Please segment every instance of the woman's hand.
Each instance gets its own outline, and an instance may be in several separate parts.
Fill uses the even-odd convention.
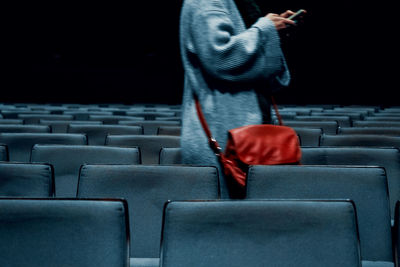
[[[289,20],[288,17],[294,14],[294,12],[289,10],[288,10],[283,13],[279,15],[274,13],[270,13],[265,16],[272,21],[278,31],[286,28],[288,24],[289,25],[296,25],[294,21],[293,20]]]

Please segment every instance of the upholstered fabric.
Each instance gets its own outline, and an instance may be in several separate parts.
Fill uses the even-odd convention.
[[[9,161],[29,162],[33,145],[38,144],[54,144],[77,145],[87,145],[87,139],[85,135],[81,134],[65,134],[43,133],[0,133],[0,144],[2,143],[7,145],[9,150]]]
[[[140,156],[137,148],[126,148],[116,147],[96,146],[62,145],[35,145],[32,150],[31,162],[43,162],[48,163],[54,166],[56,195],[58,197],[75,197],[77,192],[78,179],[80,167],[85,164],[139,164]]]
[[[357,227],[354,208],[351,202],[339,202],[299,201],[290,200],[278,201],[244,201],[172,202],[167,205],[165,210],[161,251],[161,266],[168,267],[185,267],[189,266],[204,267],[236,267],[249,266],[256,267],[275,266],[296,267],[300,266],[349,267],[360,266],[360,260]]]
[[[157,134],[157,131],[160,126],[179,126],[181,122],[175,121],[120,121],[119,124],[124,125],[141,126],[143,129],[143,134],[148,135],[153,135]]]
[[[49,133],[51,129],[50,128],[50,127],[42,125],[0,125],[0,132],[3,133]]]
[[[400,188],[400,150],[395,148],[349,147],[331,147],[309,148],[302,147],[302,158],[301,163],[304,165],[357,165],[380,166],[385,168],[388,181],[391,212],[391,216],[393,220],[395,203],[400,197],[400,191],[397,189]]]
[[[15,267],[25,266],[36,267],[77,266],[115,267],[129,267],[128,249],[129,245],[126,204],[117,200],[89,200],[19,199],[0,199],[0,249],[1,253],[0,266]]]
[[[328,135],[324,134],[321,138],[321,146],[349,146],[372,147],[395,147],[400,148],[400,136],[388,136],[384,135],[364,134],[359,134],[337,135]]]
[[[160,161],[159,163],[163,165],[180,164],[182,164],[181,153],[181,148],[162,148],[160,152]]]
[[[387,181],[385,169],[378,167],[310,166],[252,166],[249,170],[248,175],[247,198],[258,199],[263,198],[280,199],[350,199],[354,201],[357,211],[357,215],[360,235],[362,260],[393,262],[390,213]]]
[[[284,120],[284,125],[291,127],[298,127],[315,128],[319,128],[323,130],[323,133],[330,134],[335,134],[337,133],[338,125],[337,121],[304,121],[288,120]]]
[[[95,197],[117,197],[127,199],[129,207],[131,236],[131,258],[159,258],[159,252],[162,216],[164,203],[169,200],[194,199],[214,199],[218,198],[218,182],[217,171],[215,167],[160,166],[156,165],[150,166],[133,165],[129,166],[95,165],[86,165],[82,167],[79,182],[78,197],[90,198]]]
[[[400,127],[343,127],[339,129],[339,134],[372,134],[385,135],[400,136]]]
[[[134,126],[112,125],[107,125],[75,124],[71,124],[68,129],[68,133],[83,133],[87,135],[88,139],[88,145],[105,145],[105,142],[107,135],[142,135],[143,131],[142,127],[138,126]]]
[[[7,161],[9,160],[8,149],[7,145],[1,144],[0,145],[0,161]]]
[[[322,134],[322,129],[307,128],[299,127],[293,127],[293,128],[299,137],[301,146],[319,146],[320,141],[320,137]]]
[[[11,163],[2,162],[4,163],[0,163],[0,197],[52,197],[54,194],[54,182],[53,169],[51,165],[47,164]]]
[[[168,147],[180,147],[180,140],[181,140],[179,136],[172,136],[150,135],[109,135],[106,139],[106,145],[114,146],[133,147],[139,147],[141,155],[141,164],[159,164],[159,155],[161,148]]]

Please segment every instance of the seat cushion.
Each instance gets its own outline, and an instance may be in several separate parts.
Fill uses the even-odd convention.
[[[159,258],[130,258],[130,267],[158,267],[159,265]]]

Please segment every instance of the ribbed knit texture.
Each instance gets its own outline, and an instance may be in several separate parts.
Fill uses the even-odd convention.
[[[182,159],[184,163],[219,166],[216,157],[209,147],[208,142],[197,116],[195,108],[193,94],[197,95],[212,133],[224,150],[227,141],[227,130],[245,125],[258,124],[262,123],[262,116],[259,105],[256,90],[260,92],[260,88],[270,88],[264,90],[272,90],[289,84],[290,77],[280,45],[279,36],[273,22],[264,17],[259,19],[251,27],[247,29],[233,0],[185,0],[182,9],[180,25],[180,40],[182,60],[185,72],[185,79],[182,109]],[[228,194],[225,182],[222,176],[221,181],[222,198],[227,198]]]

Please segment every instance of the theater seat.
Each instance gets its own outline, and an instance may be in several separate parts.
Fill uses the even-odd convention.
[[[141,126],[143,129],[143,134],[148,135],[156,135],[157,131],[160,126],[179,126],[180,124],[179,122],[175,121],[120,121],[119,124],[122,125]]]
[[[322,134],[321,139],[320,146],[348,146],[371,147],[400,147],[400,136],[391,136],[368,134],[359,134],[337,135],[330,135]]]
[[[127,204],[121,200],[87,200],[65,199],[0,199],[0,249],[1,253],[0,266],[15,267],[27,266],[34,267],[86,266],[107,267],[127,267],[129,259],[128,251],[129,251],[128,223]]]
[[[256,201],[193,201],[171,202],[166,205],[164,213],[163,234],[161,249],[161,266],[168,267],[185,267],[189,266],[204,267],[220,267],[249,266],[253,267],[280,266],[290,267],[299,266],[349,267],[360,266],[360,258],[355,207],[350,201],[335,201],[260,200]]]
[[[322,147],[306,148],[302,147],[302,156],[301,163],[304,165],[350,165],[373,166],[377,166],[384,167],[387,175],[389,190],[389,194],[392,220],[394,217],[394,211],[395,203],[400,197],[400,193],[398,189],[400,186],[400,150],[395,148],[351,147]]]
[[[0,161],[7,161],[9,160],[8,149],[7,145],[1,144],[0,145]]]
[[[160,157],[159,164],[163,165],[182,164],[181,153],[181,148],[162,148],[160,152]]]
[[[169,200],[196,199],[217,199],[219,196],[217,169],[213,167],[165,166],[154,166],[132,165],[128,166],[98,165],[84,165],[81,170],[79,181],[78,197],[83,198],[112,198],[116,197],[126,199],[128,203],[129,209],[131,228],[131,266],[149,266],[143,264],[150,264],[150,266],[158,266],[159,253],[163,207],[165,202]]]
[[[51,128],[51,132],[54,133],[67,133],[68,128],[69,124],[73,123],[74,124],[86,124],[99,125],[103,123],[99,121],[79,121],[75,120],[71,121],[65,120],[66,121],[50,120],[41,120],[40,119],[39,124],[43,125],[47,125]]]
[[[400,127],[346,127],[344,128],[339,128],[339,130],[338,134],[360,134],[385,135],[396,136],[400,136]]]
[[[143,131],[142,127],[138,126],[114,125],[103,125],[81,124],[70,124],[68,129],[68,133],[82,133],[87,135],[88,139],[88,145],[105,145],[107,135],[142,135]]]
[[[181,136],[181,126],[159,126],[157,130],[157,135],[168,135],[177,136]]]
[[[66,134],[44,133],[0,133],[0,144],[2,143],[7,145],[9,150],[9,160],[17,162],[30,162],[31,151],[34,144],[54,144],[77,145],[87,145],[87,139],[85,135],[81,134]]]
[[[0,133],[49,133],[52,131],[51,130],[49,126],[41,125],[0,125]]]
[[[77,192],[78,179],[80,167],[85,164],[139,164],[140,156],[137,148],[106,147],[104,146],[70,145],[35,145],[32,150],[31,162],[42,162],[51,164],[54,168],[55,177],[56,197],[75,197]]]
[[[360,237],[361,252],[362,260],[371,264],[376,261],[393,265],[394,261],[392,251],[391,224],[387,180],[385,170],[379,167],[356,167],[334,166],[274,166],[251,166],[248,172],[247,199],[352,199],[357,210],[357,214]],[[381,266],[380,264],[369,266]]]
[[[54,193],[54,182],[53,169],[51,165],[47,164],[12,163],[1,162],[0,165],[0,197],[53,197]]]
[[[330,134],[337,134],[338,124],[336,121],[303,121],[289,120],[291,121],[284,120],[284,125],[291,127],[313,128],[319,128],[323,130],[323,133]]]
[[[301,146],[319,146],[320,142],[320,138],[323,132],[322,133],[322,129],[305,128],[299,127],[293,127],[293,128],[299,137],[300,142]]]
[[[141,155],[141,164],[159,164],[159,156],[161,148],[168,147],[180,147],[180,137],[176,136],[147,135],[109,135],[106,139],[106,145],[114,146],[131,147],[139,147]]]

